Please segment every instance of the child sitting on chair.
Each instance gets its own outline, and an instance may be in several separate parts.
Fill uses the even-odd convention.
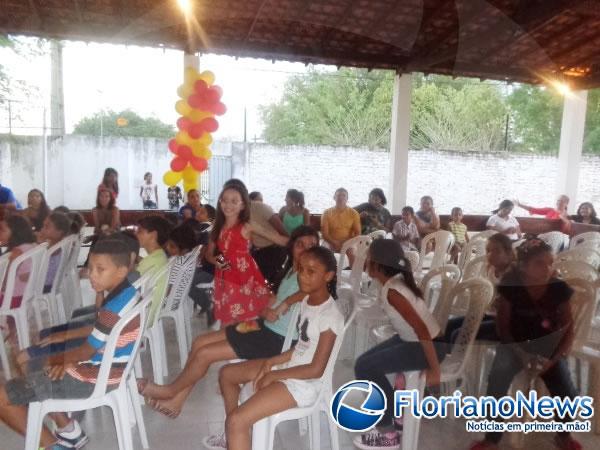
[[[8,381],[4,386],[0,386],[0,420],[17,432],[24,435],[27,430],[27,407],[29,403],[55,399],[88,398],[95,389],[104,347],[113,328],[126,313],[135,305],[134,300],[136,291],[127,280],[130,257],[128,249],[122,241],[106,239],[98,242],[91,251],[89,263],[91,284],[96,292],[108,291],[105,304],[99,312],[95,324],[84,343],[77,347],[67,351],[28,361],[25,368],[26,375]],[[60,450],[70,448],[80,448],[89,440],[78,424],[62,413],[50,414],[58,427],[54,434],[44,427],[41,434],[40,446],[47,450]],[[131,355],[131,350],[139,332],[140,318],[136,318],[123,329],[118,341],[116,351],[119,356],[118,363],[114,363],[108,382],[109,388],[119,384],[123,368]]]
[[[454,264],[458,262],[459,253],[464,249],[465,245],[469,240],[467,233],[467,227],[463,222],[462,224],[463,214],[462,209],[458,207],[454,207],[451,211],[451,220],[448,224],[448,228],[455,238],[455,242],[451,250],[451,257]]]

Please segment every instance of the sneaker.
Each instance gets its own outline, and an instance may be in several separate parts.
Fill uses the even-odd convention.
[[[355,437],[353,442],[356,447],[362,450],[400,450],[400,435],[397,431],[381,432],[376,429],[374,429],[369,432]]]
[[[223,433],[203,438],[202,442],[205,447],[210,450],[220,450],[227,449],[227,443],[225,433]]]
[[[89,439],[82,429],[77,421],[73,421],[73,430],[68,432],[56,430],[55,435],[58,441],[57,443],[67,448],[74,449],[79,449],[86,445],[89,441]]]

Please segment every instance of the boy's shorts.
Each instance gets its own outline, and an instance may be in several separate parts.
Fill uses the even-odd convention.
[[[29,360],[28,369],[28,374],[24,377],[15,378],[6,382],[5,389],[8,398],[13,405],[28,405],[29,403],[42,401],[50,399],[73,399],[86,398],[90,396],[95,388],[95,384],[80,381],[67,374],[65,374],[62,380],[51,380],[46,374],[43,367],[44,359]]]

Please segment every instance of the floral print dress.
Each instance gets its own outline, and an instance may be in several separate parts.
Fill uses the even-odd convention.
[[[214,283],[214,317],[224,325],[257,318],[260,312],[267,306],[270,296],[270,292],[266,282],[255,261],[250,254],[250,241],[244,238],[242,231],[244,224],[241,223],[231,228],[222,230],[217,243],[218,250],[224,257],[231,267],[224,270],[216,269]]]

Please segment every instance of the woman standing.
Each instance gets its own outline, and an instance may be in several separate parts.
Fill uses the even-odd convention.
[[[113,168],[109,168],[111,167],[105,169],[102,181],[98,187],[98,190],[105,189],[110,191],[115,201],[116,201],[119,193],[118,178],[118,172]]]

